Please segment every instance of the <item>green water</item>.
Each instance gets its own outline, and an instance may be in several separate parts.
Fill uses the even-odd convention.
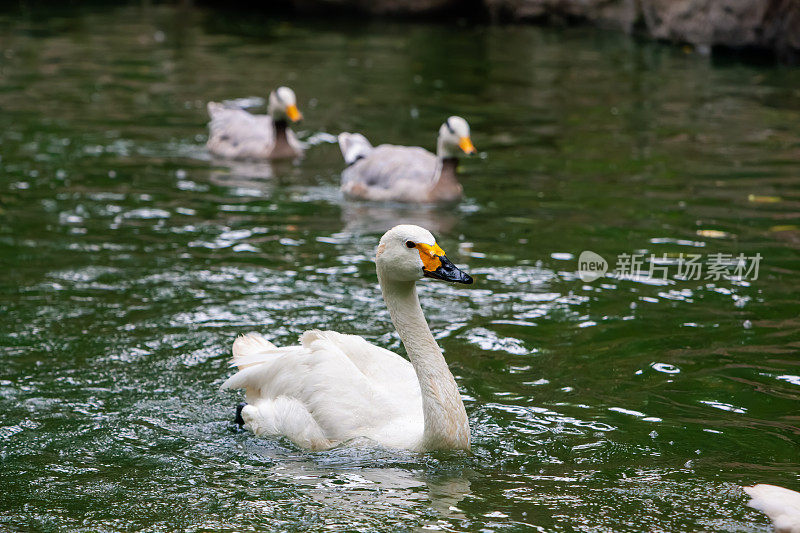
[[[265,531],[767,531],[767,519],[746,507],[739,485],[767,481],[800,490],[800,280],[800,70],[722,62],[610,33],[513,27],[470,27],[369,22],[268,20],[254,15],[152,6],[77,11],[16,11],[0,15],[0,479],[0,529],[14,531]],[[379,294],[371,256],[383,230],[403,220],[431,228],[450,257],[477,278],[472,288],[421,281],[421,300],[465,399],[473,434],[473,455],[427,454],[349,447],[311,454],[286,442],[232,431],[233,407],[241,395],[217,390],[228,375],[229,347],[237,334],[257,329],[279,344],[293,343],[305,328],[328,328],[361,335],[381,346],[403,351]],[[341,154],[327,135],[355,129],[375,141],[434,146],[437,127],[450,113],[468,117],[480,155],[463,162],[464,203],[449,209],[379,206],[344,201],[337,190]],[[210,160],[205,150],[206,101],[257,96],[284,82],[295,89],[306,118],[297,133],[313,145],[298,164],[232,165]],[[618,253],[763,255],[758,280],[578,280],[577,256],[586,249],[615,263]]]

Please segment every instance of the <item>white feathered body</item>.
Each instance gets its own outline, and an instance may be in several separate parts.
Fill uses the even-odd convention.
[[[222,388],[246,388],[247,405],[241,410],[245,426],[257,435],[284,435],[303,448],[321,450],[358,438],[366,438],[388,447],[412,449],[422,441],[424,422],[420,385],[412,364],[398,355],[369,343],[361,337],[334,332],[313,330],[303,333],[300,346],[278,348],[258,334],[252,333],[238,338],[233,347],[233,364],[241,369],[223,384]]]
[[[742,489],[752,498],[748,505],[766,514],[772,520],[776,533],[800,533],[800,493],[778,486],[766,484],[760,484]]]
[[[340,148],[348,166],[342,172],[341,190],[349,197],[375,201],[388,201],[414,203],[445,202],[457,200],[462,196],[462,188],[453,175],[447,174],[444,181],[440,181],[443,168],[442,160],[432,153],[420,147],[414,147],[385,144],[373,147],[362,134],[341,133],[339,137]]]
[[[368,156],[358,160],[342,172],[342,191],[349,196],[376,201],[393,201],[416,202],[425,201],[428,192],[436,182],[437,172],[437,157],[423,148],[391,145],[381,145],[372,149]]]
[[[280,157],[296,157],[302,155],[303,149],[293,132],[288,127],[285,131],[286,139],[277,139],[274,121],[269,115],[258,115],[252,114],[241,108],[231,108],[217,102],[209,102],[207,107],[210,118],[207,148],[213,154],[221,158],[259,160]]]

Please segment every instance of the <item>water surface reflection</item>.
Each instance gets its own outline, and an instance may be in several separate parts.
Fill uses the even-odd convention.
[[[713,63],[674,49],[589,30],[421,25],[284,20],[191,8],[147,6],[0,14],[4,61],[0,69],[0,219],[0,483],[0,529],[165,530],[405,530],[756,531],[766,520],[744,506],[738,483],[768,482],[797,487],[798,458],[797,279],[798,71]],[[421,302],[462,390],[473,430],[473,455],[415,455],[364,447],[311,454],[274,440],[229,431],[237,396],[216,391],[228,373],[228,349],[237,334],[257,329],[279,344],[292,344],[305,328],[336,329],[402,352],[377,287],[372,256],[383,230],[402,220],[431,228],[452,259],[477,277],[471,288],[421,282]],[[331,133],[360,130],[375,141],[430,146],[443,117],[456,113],[468,118],[484,158],[463,161],[466,201],[451,210],[345,201],[337,191],[342,159]],[[297,133],[311,146],[302,161],[268,165],[214,161],[205,153],[206,102],[260,95],[283,83],[295,88],[307,119]],[[622,253],[763,254],[761,276],[754,281],[672,279],[663,285],[611,276],[588,284],[578,278],[576,258],[585,249],[611,259]]]

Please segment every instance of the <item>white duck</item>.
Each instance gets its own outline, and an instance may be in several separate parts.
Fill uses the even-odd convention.
[[[800,533],[800,493],[778,486],[767,484],[760,484],[742,488],[752,499],[748,502],[749,506],[763,512],[770,518],[777,533]]]
[[[393,323],[407,351],[410,362],[397,354],[371,344],[359,336],[316,330],[306,331],[300,338],[301,345],[278,348],[256,333],[240,336],[234,343],[232,365],[240,369],[222,385],[222,389],[245,388],[247,403],[240,412],[244,426],[258,435],[283,435],[305,449],[321,450],[359,438],[367,438],[387,447],[423,451],[438,449],[468,450],[470,446],[470,428],[458,387],[429,328],[420,306],[415,283],[423,276],[470,285],[472,279],[449,261],[428,230],[412,225],[398,225],[382,236],[376,254],[377,277]]]
[[[303,118],[297,107],[295,94],[289,87],[280,87],[269,94],[267,115],[255,115],[239,108],[228,108],[223,103],[209,102],[207,107],[210,118],[207,148],[213,154],[220,157],[234,159],[275,159],[300,157],[303,152],[302,146],[288,125],[288,121],[297,122]]]
[[[460,117],[450,116],[439,129],[436,155],[420,147],[410,147],[384,144],[374,148],[362,134],[345,133],[339,134],[339,144],[347,166],[342,173],[342,191],[349,197],[378,201],[393,201],[413,203],[444,203],[458,201],[462,196],[463,189],[456,176],[457,159],[460,152],[471,154],[476,151],[470,138],[470,129],[467,121]]]

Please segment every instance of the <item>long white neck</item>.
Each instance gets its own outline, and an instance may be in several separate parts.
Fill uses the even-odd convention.
[[[419,381],[422,395],[424,426],[423,438],[420,446],[421,450],[444,449],[470,449],[470,430],[465,408],[453,376],[429,328],[421,308],[414,282],[390,282],[382,279],[379,271],[378,275],[384,298],[390,313],[391,318],[406,349]]]

